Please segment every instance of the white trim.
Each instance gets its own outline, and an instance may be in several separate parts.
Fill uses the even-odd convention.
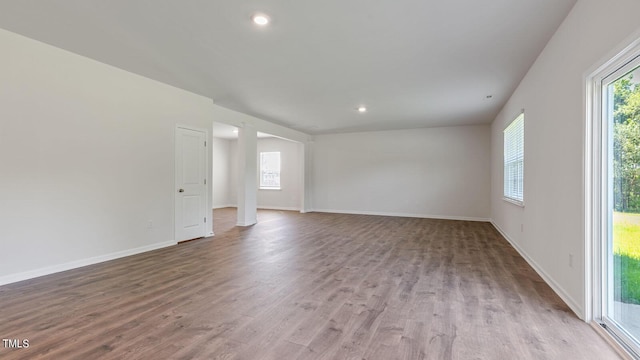
[[[622,67],[628,62],[632,60],[632,56],[627,55],[636,51],[640,46],[640,29],[639,29],[630,35],[617,46],[600,59],[596,64],[586,71],[584,73],[584,78],[588,80],[589,78],[593,79],[606,73],[611,73],[606,69],[618,68]]]
[[[556,282],[531,258],[527,254],[518,244],[514,241],[492,220],[490,222],[494,227],[511,245],[522,257],[554,291],[571,309],[579,318],[584,320],[584,313],[578,302]]]
[[[258,223],[256,222],[258,221],[254,221],[250,222],[246,222],[248,223],[241,222],[237,222],[236,225],[236,226],[245,227],[252,226]]]
[[[583,232],[585,244],[585,268],[585,290],[584,295],[585,321],[592,321],[597,313],[600,313],[599,294],[600,290],[599,285],[594,282],[598,276],[599,272],[600,252],[596,248],[600,242],[599,238],[604,230],[601,226],[602,209],[601,194],[603,185],[600,172],[603,165],[601,161],[602,153],[602,125],[600,121],[601,111],[601,88],[598,84],[604,76],[603,71],[607,68],[601,67],[595,72],[585,78],[585,112],[583,158],[583,192],[584,196],[583,205],[583,219],[584,223]]]
[[[214,205],[212,208],[212,210],[226,208],[237,208],[237,204],[227,204],[225,205]]]
[[[258,206],[257,209],[264,210],[273,210],[292,211],[300,211],[300,208],[296,207],[289,207],[269,206]]]
[[[271,206],[262,206],[258,205],[256,209],[269,210],[273,210],[294,211],[300,211],[302,210],[298,207],[291,207]],[[212,210],[226,208],[237,208],[237,204],[226,204],[228,205],[224,205],[214,206]]]
[[[502,200],[504,201],[520,207],[524,208],[524,202],[522,201],[507,197],[503,197]]]
[[[155,250],[176,245],[176,241],[166,241],[168,242],[159,243],[136,248],[93,257],[56,265],[23,272],[0,277],[0,285],[4,285],[12,283],[35,278],[56,273],[91,265],[108,261],[138,254]]]
[[[626,350],[622,344],[621,344],[605,330],[598,323],[594,321],[590,321],[589,324],[595,331],[599,335],[625,360],[634,360],[633,356]]]
[[[490,222],[489,218],[468,217],[458,216],[435,215],[425,214],[406,213],[384,212],[373,211],[353,210],[320,209],[315,209],[311,210],[307,210],[307,212],[333,213],[342,214],[367,215],[384,216],[399,217],[422,218],[434,219],[451,220],[471,221],[484,222]]]

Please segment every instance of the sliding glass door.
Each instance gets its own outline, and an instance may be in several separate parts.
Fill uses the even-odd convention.
[[[640,355],[640,155],[640,59],[636,59],[618,69],[602,80],[601,86],[602,98],[603,174],[602,185],[602,227],[600,248],[597,252],[600,258],[598,275],[601,280],[599,287],[600,297],[597,302],[600,307],[600,323],[631,352]]]

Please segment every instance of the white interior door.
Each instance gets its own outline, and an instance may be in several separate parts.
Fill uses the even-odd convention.
[[[205,132],[196,130],[177,127],[176,132],[176,153],[175,224],[175,240],[180,241],[203,237],[206,233],[206,136]]]

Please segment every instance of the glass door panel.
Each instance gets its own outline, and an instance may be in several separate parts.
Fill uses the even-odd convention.
[[[603,101],[604,115],[608,131],[608,153],[607,158],[608,176],[607,237],[603,251],[604,278],[603,295],[603,320],[609,330],[631,349],[635,352],[639,349],[640,331],[640,66],[636,63],[619,70],[603,82]]]

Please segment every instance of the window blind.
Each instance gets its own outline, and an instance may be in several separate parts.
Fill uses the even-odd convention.
[[[260,152],[260,182],[259,187],[262,189],[280,189],[280,171],[281,165],[280,156],[280,152]]]
[[[523,205],[523,190],[524,168],[524,113],[521,113],[504,131],[504,199]]]

